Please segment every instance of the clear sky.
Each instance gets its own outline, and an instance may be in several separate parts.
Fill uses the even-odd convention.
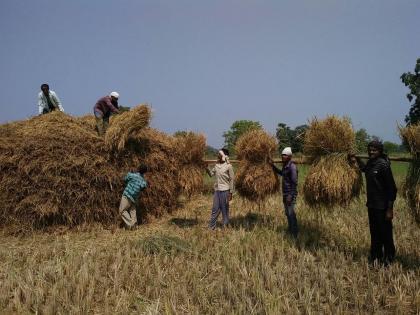
[[[153,126],[166,132],[185,130],[204,132],[211,146],[220,147],[223,143],[222,134],[238,119],[258,120],[270,132],[274,133],[278,123],[283,122],[292,127],[305,123],[313,116],[323,117],[327,114],[348,115],[356,128],[366,128],[369,133],[391,141],[400,142],[396,131],[397,122],[402,122],[409,109],[409,104],[405,97],[407,90],[398,78],[403,72],[413,71],[416,60],[420,55],[420,0],[283,0],[262,1],[236,0],[187,1],[179,0],[114,0],[0,0],[0,83],[2,95],[0,122],[22,119],[37,114],[37,94],[42,83],[47,82],[60,97],[66,112],[76,115],[90,113],[96,100],[114,90],[120,92],[120,104],[130,106],[145,102],[151,103],[154,109]]]

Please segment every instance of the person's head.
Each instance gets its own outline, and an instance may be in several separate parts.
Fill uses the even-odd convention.
[[[144,174],[148,172],[148,168],[147,165],[143,164],[140,164],[138,167],[137,171],[141,174],[143,175]]]
[[[41,85],[41,89],[44,94],[48,94],[49,90],[49,85],[45,83]]]
[[[286,163],[290,161],[292,157],[292,152],[291,147],[288,147],[284,148],[281,154],[283,164],[284,163]]]
[[[221,162],[226,162],[226,158],[228,157],[229,153],[228,149],[224,148],[223,148],[219,150],[218,153],[217,158],[218,156],[218,162],[223,163]]]
[[[119,97],[119,93],[114,91],[115,92],[111,92],[109,96],[110,96],[113,101],[118,101]]]
[[[368,154],[370,159],[374,159],[384,154],[384,147],[382,142],[378,140],[374,140],[370,142],[369,141],[367,148],[368,150]]]

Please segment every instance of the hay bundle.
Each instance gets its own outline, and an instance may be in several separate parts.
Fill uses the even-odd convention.
[[[410,164],[404,185],[404,189],[407,200],[413,215],[416,221],[420,224],[420,124],[412,125],[405,128],[400,128],[400,134],[403,139],[408,143],[412,157],[412,161]]]
[[[180,166],[178,181],[184,193],[189,197],[196,193],[203,191],[203,174],[206,164],[203,160],[206,147],[206,140],[204,135],[198,134],[191,132],[187,132],[175,136],[175,145]]]
[[[79,117],[74,117],[76,120],[82,127],[91,132],[97,132],[96,125],[95,116],[91,114],[90,114]]]
[[[146,177],[149,187],[140,194],[139,205],[142,214],[147,218],[151,216],[158,216],[171,211],[177,206],[177,202],[180,191],[180,186],[178,182],[179,170],[179,162],[175,153],[175,142],[174,138],[152,128],[146,128],[132,135],[127,139],[127,143],[124,149],[120,154],[122,156],[126,155],[132,158],[133,154],[138,160],[137,165],[140,161],[148,166],[149,170]]]
[[[2,202],[0,213],[2,223],[12,225],[31,225],[38,227],[54,224],[64,224],[73,225],[85,222],[95,221],[109,223],[113,220],[115,213],[121,188],[120,179],[121,174],[113,170],[108,161],[104,143],[94,132],[89,132],[75,119],[60,112],[55,112],[23,121],[2,126],[2,140],[0,144],[0,194]]]
[[[275,138],[262,130],[253,130],[246,133],[239,138],[235,148],[240,163],[236,174],[235,183],[236,189],[241,197],[250,202],[256,203],[260,204],[265,201],[267,197],[279,191],[280,183],[277,175],[273,171],[271,167],[267,162],[276,149],[277,145]]]
[[[173,210],[179,193],[177,160],[173,151],[174,145],[173,138],[152,129],[137,130],[129,135],[127,147],[119,151],[109,151],[103,139],[87,124],[60,112],[54,112],[24,121],[0,126],[2,136],[0,140],[0,225],[8,225],[18,229],[39,228],[61,224],[72,226],[84,223],[97,222],[107,225],[118,222],[118,207],[121,194],[124,188],[123,177],[129,171],[136,168],[140,162],[145,162],[150,168],[150,172],[147,176],[149,187],[141,194],[140,207],[144,216],[158,215]]]
[[[309,127],[305,135],[304,149],[304,153],[308,155],[312,163],[304,182],[304,198],[307,204],[312,207],[323,206],[329,207],[340,206],[346,206],[354,198],[359,196],[363,185],[361,173],[356,166],[351,166],[348,160],[348,154],[354,152],[355,144],[355,137],[350,120],[347,118],[339,118],[335,116],[329,116],[323,120],[313,119],[310,123]]]
[[[128,111],[122,112],[121,114],[113,116],[109,127],[106,133],[105,137],[105,141],[107,145],[110,149],[115,149],[122,150],[125,146],[130,136],[135,133],[148,126],[151,118],[151,110],[149,106],[145,105],[139,105]]]

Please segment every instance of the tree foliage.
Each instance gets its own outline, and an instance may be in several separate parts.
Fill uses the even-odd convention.
[[[234,148],[237,141],[241,135],[250,130],[258,129],[262,129],[262,125],[258,121],[244,120],[238,120],[233,123],[228,131],[223,134],[223,136],[225,139],[225,145],[228,149],[231,155],[234,154]]]
[[[414,100],[414,101],[411,105],[409,112],[405,117],[405,121],[408,125],[413,124],[420,123],[420,57],[416,63],[414,73],[408,72],[402,74],[401,79],[405,86],[409,88],[410,92],[406,95],[410,103]]]
[[[291,147],[293,152],[302,152],[303,148],[304,136],[306,131],[308,127],[307,125],[300,125],[293,129],[288,126],[284,123],[279,123],[276,129],[276,136],[278,140],[279,144],[279,151],[283,150],[286,147]]]

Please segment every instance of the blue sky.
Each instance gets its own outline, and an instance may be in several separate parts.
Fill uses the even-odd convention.
[[[223,134],[236,119],[259,120],[268,131],[274,133],[278,123],[283,122],[292,127],[305,123],[313,116],[324,117],[328,114],[348,115],[356,128],[363,128],[385,140],[400,142],[396,130],[397,122],[402,122],[409,109],[405,88],[399,78],[404,71],[413,71],[416,59],[420,56],[420,2],[413,0],[361,0],[253,1],[243,0],[203,1],[75,0],[0,0],[0,82],[2,97],[0,122],[22,119],[37,114],[37,94],[42,83],[47,82],[62,100],[66,112],[76,115],[90,113],[96,100],[114,90],[120,92],[120,104],[130,106],[145,102],[151,103],[154,110],[153,126],[169,133],[179,130],[192,130],[206,134],[209,144],[218,147],[223,144]]]

